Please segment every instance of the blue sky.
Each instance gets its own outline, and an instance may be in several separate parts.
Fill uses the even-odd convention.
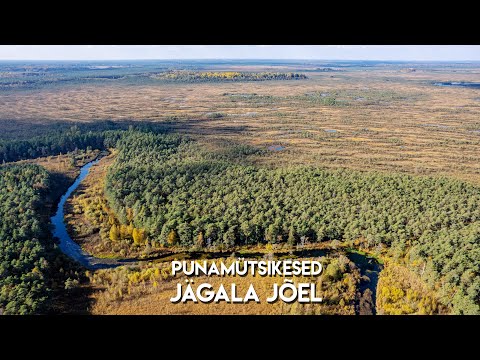
[[[304,46],[300,45],[134,45],[11,45],[0,45],[0,60],[77,60],[164,59],[303,59],[356,60],[404,60],[433,61],[480,61],[480,46],[470,45],[313,45]]]

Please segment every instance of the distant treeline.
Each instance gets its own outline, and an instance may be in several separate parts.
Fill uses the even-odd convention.
[[[5,90],[28,89],[70,84],[80,84],[106,82],[113,80],[141,81],[148,79],[148,75],[152,72],[156,72],[160,69],[167,69],[167,66],[141,63],[131,64],[111,64],[85,63],[33,63],[28,64],[24,63],[0,63],[0,91]]]
[[[230,81],[255,81],[278,80],[292,80],[307,79],[306,75],[298,73],[286,72],[287,73],[277,72],[205,72],[183,71],[171,71],[167,72],[163,72],[152,76],[157,79],[169,81],[188,82],[207,82]]]

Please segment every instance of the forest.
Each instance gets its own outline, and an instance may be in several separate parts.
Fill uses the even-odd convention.
[[[39,213],[39,207],[45,199],[45,195],[49,185],[49,179],[47,171],[37,166],[11,166],[0,168],[0,232],[0,307],[4,309],[6,314],[12,313],[27,314],[41,311],[44,304],[49,290],[46,285],[45,277],[48,270],[47,248],[52,245],[45,241],[48,237],[48,228]]]
[[[475,260],[479,257],[480,211],[477,205],[480,200],[478,188],[461,181],[438,177],[416,177],[407,175],[320,169],[312,167],[267,168],[242,164],[245,151],[209,153],[197,147],[195,143],[179,136],[132,132],[118,141],[119,155],[107,175],[105,191],[110,204],[123,224],[143,229],[152,246],[225,246],[226,248],[257,243],[286,243],[294,245],[301,241],[320,242],[329,240],[352,241],[359,238],[365,239],[369,247],[388,247],[396,257],[408,255],[411,261],[421,262],[424,266],[423,270],[432,284],[441,286],[442,300],[462,312],[475,313],[479,311],[480,280],[477,276],[479,264]]]
[[[0,63],[0,91],[16,91],[24,89],[37,89],[59,87],[77,86],[94,82],[98,83],[147,84],[160,80],[176,82],[201,82],[242,81],[287,80],[307,79],[306,74],[294,72],[277,72],[235,71],[201,71],[206,65],[201,63],[185,67],[174,61],[153,62],[149,61],[120,61],[117,65],[106,65],[101,62],[95,63],[89,62],[71,63],[73,62],[55,63],[47,62],[40,64],[26,62],[14,64]]]
[[[116,142],[122,135],[122,131],[135,128],[138,131],[153,132],[165,130],[165,125],[147,123],[137,124],[130,122],[122,122],[98,121],[100,122],[83,124],[83,123],[53,126],[48,126],[40,131],[32,127],[31,132],[24,134],[25,139],[18,139],[18,135],[16,134],[5,139],[0,138],[0,163],[5,163],[28,159],[32,159],[54,155],[64,154],[78,150],[85,150],[96,149],[101,150],[115,146]],[[44,132],[44,134],[38,135],[34,135],[39,132]]]
[[[59,251],[49,229],[46,210],[53,200],[51,196],[54,188],[58,186],[57,179],[41,166],[29,164],[9,165],[0,167],[0,314],[33,314],[54,312],[57,305],[53,301],[68,294],[69,290],[79,283],[84,277],[79,267]]]

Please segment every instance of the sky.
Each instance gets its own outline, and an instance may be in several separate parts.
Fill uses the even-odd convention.
[[[394,60],[417,61],[480,61],[480,46],[476,45],[0,45],[0,60],[107,60],[162,59],[277,59],[342,60]]]

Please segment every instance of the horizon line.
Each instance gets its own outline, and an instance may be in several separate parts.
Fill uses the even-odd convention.
[[[418,59],[414,60],[403,60],[399,59],[397,60],[387,59],[344,59],[322,58],[297,58],[299,59],[291,58],[138,58],[98,59],[59,59],[45,58],[31,59],[20,58],[16,59],[0,59],[0,61],[8,62],[9,61],[209,61],[213,60],[236,61],[307,61],[324,61],[347,62],[351,61],[376,62],[380,61],[387,62],[480,62],[480,59],[476,60],[466,59],[459,60],[461,59],[423,60]]]

